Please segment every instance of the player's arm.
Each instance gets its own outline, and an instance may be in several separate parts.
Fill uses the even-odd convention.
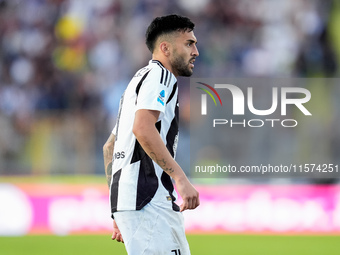
[[[189,181],[181,167],[177,163],[170,154],[160,136],[155,124],[157,122],[160,112],[158,111],[141,109],[136,112],[135,117],[133,128],[133,132],[141,146],[142,146],[144,150],[163,170],[175,180],[178,191],[181,196],[183,200],[183,204],[180,206],[180,210],[183,211],[187,209],[195,209],[199,204],[199,195],[197,191]]]
[[[103,154],[105,170],[107,182],[109,187],[110,187],[112,175],[112,164],[113,154],[114,148],[115,136],[112,132],[103,147]],[[118,227],[114,219],[113,221],[113,227],[112,240],[116,240],[119,242],[124,242],[122,236]]]
[[[103,152],[104,164],[107,182],[109,187],[110,187],[112,175],[112,164],[113,154],[114,148],[115,136],[112,132],[103,147]]]

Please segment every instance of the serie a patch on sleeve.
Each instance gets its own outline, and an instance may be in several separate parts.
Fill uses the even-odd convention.
[[[158,102],[164,106],[165,95],[165,91],[163,90],[162,90],[159,95],[157,99]]]

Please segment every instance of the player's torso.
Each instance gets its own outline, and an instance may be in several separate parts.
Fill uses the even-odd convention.
[[[113,210],[132,210],[141,208],[152,199],[159,202],[170,208],[176,196],[169,176],[155,163],[148,157],[136,139],[132,131],[134,121],[135,113],[138,109],[145,107],[157,110],[159,108],[161,113],[156,126],[164,143],[167,147],[172,156],[175,156],[178,138],[178,102],[177,97],[178,91],[175,77],[167,70],[158,63],[152,63],[138,71],[130,82],[121,100],[117,121],[115,147],[114,145],[113,165],[112,169],[113,175],[111,189],[111,202]]]
[[[163,72],[156,64],[150,64],[149,65],[137,71],[121,98],[117,121],[116,139],[114,148],[113,163],[113,173],[118,170],[131,163],[131,162],[135,148],[136,139],[132,131],[136,109],[137,109],[137,100],[140,100],[138,93],[146,78],[150,79],[150,76],[154,76],[154,72]],[[154,88],[160,90],[158,97],[149,100],[156,100],[161,104],[166,104],[165,112],[159,121],[156,125],[159,130],[161,138],[165,144],[169,143],[168,148],[173,156],[175,156],[178,138],[178,91],[176,82],[168,83],[170,78],[165,79],[166,74],[164,74],[163,84],[156,84]],[[166,98],[162,98],[163,86],[165,89],[167,85],[168,94],[171,94]]]

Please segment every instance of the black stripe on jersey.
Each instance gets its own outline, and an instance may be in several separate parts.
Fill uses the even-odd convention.
[[[160,133],[161,129],[161,121],[158,121],[155,125],[159,133]]]
[[[146,153],[145,152],[139,143],[137,139],[136,138],[135,145],[133,153],[130,164],[132,164],[140,160],[145,157]]]
[[[133,153],[130,164],[132,164],[142,159],[146,156],[146,154],[142,147],[139,143],[137,139],[136,138],[135,145]],[[161,121],[158,121],[155,125],[158,131],[159,133],[161,129]]]
[[[175,110],[175,116],[172,121],[167,135],[166,138],[166,146],[173,158],[175,153],[173,148],[175,141],[177,134],[178,136],[179,112],[178,101],[177,99]],[[161,180],[163,185],[168,192],[172,200],[172,209],[175,211],[180,211],[180,207],[175,203],[176,198],[173,195],[174,188],[171,179],[169,175],[164,172],[163,174],[162,172]],[[175,91],[175,87],[173,91]],[[168,100],[169,101],[172,99]]]
[[[163,83],[164,69],[162,68],[161,78],[160,83],[162,84]]]
[[[143,208],[144,206],[150,202],[156,193],[158,188],[158,179],[152,159],[147,155],[145,155],[145,156],[140,162],[140,166],[138,180],[137,188],[136,209],[139,210]]]
[[[161,62],[157,60],[152,60],[152,62],[158,64],[160,67],[165,68]]]
[[[166,86],[168,82],[168,86],[169,85],[171,78],[170,71],[165,68],[162,63],[156,60],[151,61],[161,67],[162,71],[161,76],[160,84],[162,84]],[[166,72],[165,79],[164,78],[164,71]],[[168,77],[170,78],[168,81]]]
[[[120,169],[113,175],[112,179],[111,190],[111,194],[118,194],[119,182],[121,174],[122,169]],[[117,208],[118,196],[110,196],[111,202],[111,206],[112,216],[113,218],[113,212],[116,212]]]
[[[174,156],[174,152],[173,147],[175,140],[176,136],[178,135],[179,125],[179,112],[178,101],[177,99],[175,110],[175,116],[172,121],[166,137],[166,146],[173,158]]]
[[[136,210],[142,209],[145,205],[151,201],[155,194],[158,188],[158,180],[153,163],[152,159],[147,155],[137,140],[135,142],[135,147],[131,162],[131,164],[140,161],[139,173],[138,177],[137,190],[136,206]]]
[[[177,89],[177,82],[176,82],[173,87],[173,89],[166,103],[167,105],[169,103],[174,96]]]
[[[138,178],[137,191],[136,206],[136,210],[142,209],[145,205],[151,201],[155,194],[158,188],[158,180],[153,163],[152,159],[147,155],[139,143],[136,138],[135,145],[133,155],[131,160],[131,164],[140,161],[140,165]]]
[[[167,173],[163,172],[161,176],[161,180],[162,184],[167,191],[168,191],[172,201],[172,209],[175,211],[180,211],[180,207],[175,203],[176,199],[174,195],[173,196],[174,187],[171,180],[170,176]]]
[[[144,74],[144,75],[140,81],[137,85],[136,88],[136,92],[138,98],[138,96],[139,92],[141,87],[143,83],[143,82],[147,76],[149,74],[150,70],[148,72]],[[135,104],[137,104],[137,99],[136,97],[136,101]]]
[[[166,85],[168,80],[169,71],[167,69],[166,71],[166,75],[164,83],[164,85]]]
[[[140,161],[140,167],[139,172],[137,189],[136,208],[138,210],[142,209],[145,205],[151,201],[155,194],[158,188],[158,180],[152,159],[147,155],[139,143],[136,138],[135,145],[133,155],[131,160],[131,164]],[[159,133],[161,129],[161,121],[158,121],[155,125]]]

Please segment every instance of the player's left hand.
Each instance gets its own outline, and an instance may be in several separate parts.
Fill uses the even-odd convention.
[[[113,229],[112,240],[116,240],[116,241],[124,243],[124,241],[122,237],[121,233],[114,219],[113,222]]]

